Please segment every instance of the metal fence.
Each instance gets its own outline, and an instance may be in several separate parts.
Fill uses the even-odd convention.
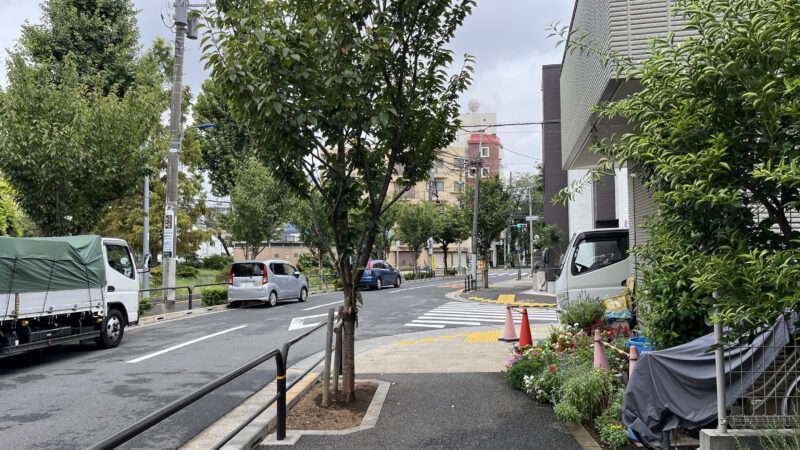
[[[796,428],[800,427],[800,363],[800,352],[796,333],[792,333],[786,345],[773,334],[754,345],[740,346],[734,354],[725,360],[726,387],[739,380],[753,380],[749,388],[738,398],[731,398],[731,393],[726,391],[726,403],[731,405],[726,423],[733,428]],[[742,355],[765,354],[765,362]]]
[[[227,286],[228,282],[221,282],[219,283],[212,283],[198,284],[187,286],[180,286],[161,288],[139,289],[140,301],[145,299],[141,294],[148,292],[156,292],[175,291],[177,295],[178,290],[179,291],[186,290],[188,294],[185,299],[176,295],[176,298],[174,303],[181,302],[188,302],[188,309],[192,311],[194,302],[199,299],[202,304],[202,293],[200,297],[196,297],[197,290],[198,288],[215,286]],[[146,298],[147,301],[155,306],[163,308],[166,304],[171,303],[164,297],[151,297]]]
[[[340,306],[338,318],[334,320],[333,307],[329,313],[329,320],[315,326],[304,333],[284,343],[280,350],[276,348],[268,351],[249,362],[154,412],[133,424],[89,448],[94,450],[115,448],[146,431],[214,391],[242,375],[268,361],[274,359],[276,366],[276,381],[277,393],[257,411],[211,448],[216,450],[222,447],[273,404],[277,403],[277,415],[276,436],[279,441],[286,438],[286,423],[287,391],[300,381],[322,362],[325,361],[326,373],[322,378],[329,379],[329,373],[331,353],[331,331],[335,330],[338,335],[336,339],[336,352],[335,361],[338,367],[334,369],[334,384],[338,387],[338,375],[340,367],[342,343],[342,323],[341,316],[344,308]],[[324,344],[324,355],[315,362],[309,365],[308,369],[288,385],[286,379],[288,358],[291,347],[317,331],[327,327],[329,331]]]

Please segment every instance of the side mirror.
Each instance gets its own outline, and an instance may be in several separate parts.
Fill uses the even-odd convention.
[[[294,274],[295,278],[299,278],[301,274],[299,273],[301,272],[295,272]]]
[[[546,266],[550,264],[550,250],[551,249],[547,248],[543,250],[542,255],[542,261],[545,265]]]
[[[152,255],[148,253],[145,257],[143,264],[143,271],[147,273],[150,272],[152,261]]]

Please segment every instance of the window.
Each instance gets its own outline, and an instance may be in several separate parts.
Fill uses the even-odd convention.
[[[476,168],[470,168],[468,171],[468,178],[475,178]]]
[[[233,277],[250,277],[253,271],[252,264],[242,263],[232,264],[231,271]]]
[[[295,272],[297,272],[297,271],[294,267],[289,264],[283,264],[283,266],[284,274],[287,275],[294,276]]]
[[[274,255],[274,259],[275,257],[276,259],[280,257],[281,256],[277,253],[275,253]]]
[[[578,275],[602,268],[624,260],[628,257],[628,235],[618,235],[616,236],[601,236],[586,238],[579,242],[571,266],[571,271],[573,275]]]
[[[444,161],[442,160],[437,160],[436,163],[436,168],[439,169],[444,169]]]
[[[488,157],[490,156],[489,147],[481,147],[481,157]]]
[[[462,158],[458,157],[454,157],[453,160],[453,166],[456,168],[463,168],[464,164],[464,162]]]
[[[481,173],[483,174],[480,176],[484,177],[488,177],[490,174],[489,168],[483,167]]]
[[[437,181],[436,184],[436,191],[439,192],[444,192],[445,188],[445,185],[444,181]]]
[[[464,182],[454,182],[454,191],[457,192],[463,192],[464,190]]]
[[[251,271],[252,276],[259,277],[263,277],[264,267],[264,265],[259,263],[255,263],[257,264],[252,264],[252,273]]]
[[[132,260],[128,248],[122,245],[115,245],[111,244],[106,246],[107,259],[109,266],[116,271],[129,278],[134,279],[135,277],[135,273],[133,269]]]
[[[384,263],[382,262],[377,261],[372,263],[372,269],[385,269]]]
[[[284,275],[284,265],[281,263],[270,263],[270,268],[273,274],[276,275]]]

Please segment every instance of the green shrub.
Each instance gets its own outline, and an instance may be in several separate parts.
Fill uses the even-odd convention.
[[[516,389],[523,389],[525,376],[537,376],[556,361],[557,355],[547,349],[540,349],[540,351],[534,350],[527,353],[508,366],[505,377],[510,386]]]
[[[215,282],[229,282],[230,280],[230,270],[229,266],[219,270],[214,276]]]
[[[615,386],[609,400],[608,406],[603,415],[611,418],[617,421],[621,421],[622,417],[622,407],[624,396],[625,390],[625,386]]]
[[[601,441],[609,446],[611,450],[626,450],[630,448],[630,444],[626,429],[620,425],[613,423],[608,423],[603,427],[598,429]]]
[[[409,280],[414,280],[415,278],[415,274],[412,272],[411,272],[404,275],[403,276],[404,279],[408,281]]]
[[[448,269],[447,271],[447,275],[449,276],[453,276],[457,275],[457,269]]]
[[[176,264],[176,277],[181,278],[196,278],[199,273],[199,269],[195,267],[189,265],[183,264]]]
[[[559,419],[563,422],[576,424],[580,424],[581,416],[580,412],[572,405],[564,402],[560,402],[562,403],[557,403],[554,407],[554,411]]]
[[[163,266],[157,266],[159,267],[154,267],[150,269],[150,283],[151,287],[157,287],[162,285],[162,276]]]
[[[138,312],[138,313],[140,317],[142,316],[154,308],[154,304],[151,302],[149,298],[141,298],[143,299],[139,299]]]
[[[319,270],[319,260],[310,253],[304,253],[299,256],[297,264],[297,268],[303,273],[312,274],[318,274]],[[336,270],[330,257],[328,254],[323,254],[323,273],[327,275],[331,275],[336,272]]]
[[[202,295],[201,306],[210,306],[224,304],[228,303],[228,292],[227,287],[223,286],[217,287],[207,287],[202,290]]]
[[[215,270],[220,270],[229,267],[233,262],[233,256],[217,255],[212,255],[202,260],[202,268],[206,269]]]
[[[586,419],[591,421],[605,409],[613,387],[610,373],[601,369],[596,369],[586,373],[583,377],[579,375],[566,380],[561,391],[563,397],[563,401],[574,406],[577,411]]]
[[[567,325],[574,325],[580,328],[588,328],[602,318],[605,312],[605,306],[601,301],[597,300],[588,299],[582,301],[580,300],[568,306],[558,314],[561,323]]]
[[[335,278],[333,285],[334,285],[334,289],[337,290],[342,289],[343,284],[342,283],[341,279],[337,278],[336,280]]]
[[[190,257],[183,260],[180,265],[182,265],[192,267],[198,269],[202,266],[202,261],[194,254],[190,256]]]

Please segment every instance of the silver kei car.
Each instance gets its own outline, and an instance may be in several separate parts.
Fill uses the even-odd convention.
[[[281,300],[297,299],[301,302],[306,301],[308,294],[308,280],[291,263],[281,260],[249,260],[232,264],[230,270],[230,282],[228,288],[228,301],[231,307],[235,308],[245,301],[259,301],[274,307]]]

